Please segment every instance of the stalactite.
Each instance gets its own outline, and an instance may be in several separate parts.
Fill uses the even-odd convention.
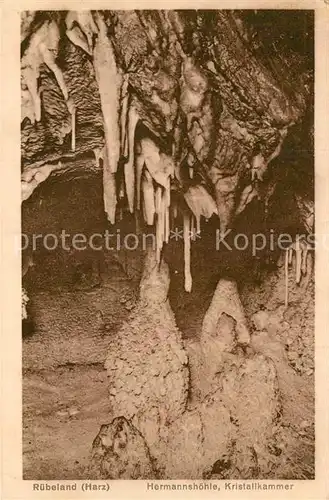
[[[115,224],[116,207],[117,203],[116,184],[116,175],[112,172],[107,154],[107,149],[105,145],[101,158],[103,158],[103,191],[104,209],[107,215],[108,220],[111,224]]]
[[[296,283],[298,284],[300,283],[301,275],[302,258],[301,254],[302,252],[298,238],[297,239],[295,244],[296,254]]]
[[[190,221],[190,215],[184,212],[183,221],[183,227],[184,249],[184,265],[185,287],[185,292],[191,292],[192,288],[191,264],[191,247],[190,232],[191,228]]]
[[[188,130],[190,128],[192,117],[192,112],[199,110],[202,106],[209,83],[205,73],[198,67],[192,57],[186,57],[183,63],[182,70],[183,78],[180,97],[180,106],[188,118]]]
[[[99,167],[100,159],[103,159],[103,148],[94,148],[93,151],[95,159],[95,168],[98,169]]]
[[[76,149],[76,110],[77,109],[73,108],[71,116],[72,126],[71,146],[71,149],[74,153]]]
[[[160,262],[161,253],[165,236],[165,208],[164,197],[162,192],[163,188],[159,185],[156,190],[155,197],[155,210],[157,215],[156,224],[156,251],[157,261]]]
[[[295,193],[294,197],[300,214],[300,217],[308,232],[308,233],[312,233],[314,230],[314,219],[315,221],[314,212],[314,202],[311,200],[301,196],[299,194]]]
[[[100,95],[104,126],[105,139],[109,169],[112,174],[116,173],[120,156],[120,95],[123,78],[122,74],[116,63],[113,47],[111,41],[107,35],[107,27],[103,18],[98,12],[97,14],[96,23],[98,27],[98,37],[95,46],[93,56],[94,67]]]
[[[282,149],[283,143],[286,137],[288,132],[288,128],[284,127],[283,129],[279,130],[280,140],[276,148],[268,158],[265,158],[261,152],[254,156],[252,160],[251,176],[253,181],[260,180],[262,182],[264,174],[267,169],[269,164],[276,158],[278,157]]]
[[[232,223],[233,218],[236,214],[236,202],[235,195],[238,184],[239,179],[238,174],[223,177],[220,173],[217,179],[214,183],[215,185],[215,190],[217,209],[218,216],[220,220],[220,233],[224,234],[227,229]]]
[[[177,203],[174,203],[172,206],[173,215],[174,219],[177,219],[178,215],[178,208]]]
[[[285,307],[288,307],[289,303],[289,266],[291,266],[293,259],[293,255],[295,252],[295,280],[296,284],[300,284],[302,275],[305,276],[307,273],[307,257],[309,252],[313,250],[310,244],[305,240],[297,237],[295,243],[289,246],[285,251]]]
[[[165,201],[166,207],[170,207],[171,203],[171,186],[170,177],[168,177],[167,180],[167,184],[165,187],[164,195],[165,197]]]
[[[165,230],[164,239],[167,244],[169,242],[170,232],[170,213],[171,195],[170,190],[171,192],[171,187],[170,178],[168,177],[167,181],[167,185],[163,193],[163,202],[165,214]]]
[[[158,186],[155,193],[155,205],[156,213],[159,214],[161,209],[162,190],[163,189],[159,186]]]
[[[154,180],[159,184],[164,187],[166,187],[169,175],[171,178],[174,174],[174,164],[172,158],[164,153],[160,152],[159,148],[154,142],[151,138],[147,137],[141,140],[141,148],[145,161],[148,170],[151,174]]]
[[[166,243],[170,242],[169,241],[170,233],[170,214],[168,205],[165,209],[165,238],[164,238]]]
[[[240,201],[239,204],[236,209],[236,215],[238,215],[243,212],[246,207],[257,195],[257,189],[251,185],[248,185],[243,191],[240,197]]]
[[[143,204],[144,218],[148,225],[154,225],[155,207],[155,198],[153,182],[152,176],[150,174],[145,168],[142,179]]]
[[[158,147],[151,138],[147,137],[141,139],[141,145],[142,153],[144,157],[146,166],[148,170],[157,183],[161,184],[157,178],[157,174],[158,166],[160,162],[160,151]]]
[[[22,83],[26,85],[32,100],[34,112],[34,117],[36,121],[40,121],[41,117],[41,104],[40,89],[38,85],[38,79],[40,75],[40,67],[44,62],[54,75],[66,102],[68,102],[69,96],[68,91],[63,74],[56,62],[60,37],[59,28],[54,20],[43,24],[32,36],[28,46],[21,60],[21,67]],[[22,102],[22,120],[26,116],[31,116],[30,111],[24,111],[24,102]]]
[[[81,10],[79,11],[69,11],[67,15],[65,20],[66,26],[66,34],[70,40],[74,45],[78,46],[88,54],[91,56],[93,49],[93,37],[98,31],[92,15],[90,11],[86,10]]]
[[[198,233],[198,229],[197,231],[195,223],[195,218],[192,214],[191,219],[191,229],[190,233],[191,239],[192,241],[196,241],[196,234]]]
[[[164,199],[162,195],[160,205],[159,220],[159,224],[160,244],[160,248],[162,251],[165,235],[165,212]]]
[[[200,216],[197,216],[196,219],[196,233],[198,236],[201,232],[201,221]]]
[[[201,230],[201,224],[200,220],[202,216],[208,219],[215,213],[217,213],[217,208],[215,202],[211,196],[203,186],[199,185],[195,186],[191,186],[184,195],[187,204],[194,215],[196,219],[196,231],[198,235]]]
[[[307,248],[306,249],[302,254],[302,258],[301,269],[302,275],[306,275],[307,271],[307,259],[308,253],[310,250],[311,249]]]
[[[124,170],[126,190],[129,208],[129,209],[132,214],[134,210],[135,196],[135,165],[137,178],[139,176],[138,167],[138,160],[135,161],[134,147],[135,143],[135,132],[139,117],[138,113],[134,105],[131,105],[129,109],[128,116],[128,132],[126,136],[126,142],[128,149],[128,160],[124,166]],[[137,191],[141,188],[137,186]],[[142,168],[144,164],[144,160],[142,166]]]
[[[137,150],[136,153],[135,161],[136,175],[136,206],[138,210],[140,210],[141,190],[141,183],[142,175],[145,164],[144,156],[143,155],[140,151],[141,150]]]
[[[286,309],[288,307],[289,299],[289,250],[286,250],[285,253],[285,305]]]
[[[48,164],[39,166],[35,168],[29,169],[22,173],[21,180],[21,201],[27,200],[32,194],[38,185],[45,181],[50,175],[54,171],[62,168],[61,162],[58,162],[58,164]]]
[[[122,157],[127,158],[129,151],[128,137],[130,124],[129,124],[128,110],[129,100],[129,94],[128,90],[129,80],[129,75],[125,74],[122,81],[120,101],[121,102],[120,113],[120,140],[121,144],[120,153]]]

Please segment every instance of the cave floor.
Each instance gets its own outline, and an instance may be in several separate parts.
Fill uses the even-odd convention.
[[[114,336],[133,308],[137,298],[138,280],[109,280],[100,287],[70,291],[66,289],[47,291],[38,290],[31,294],[31,308],[36,326],[34,333],[23,338],[23,457],[24,479],[35,480],[82,479],[86,477],[86,469],[92,444],[102,424],[109,423],[112,419],[108,393],[107,375],[104,365],[110,339]],[[277,312],[282,309],[277,294],[269,301],[266,293],[273,295],[274,285],[269,281],[267,287],[263,286],[258,290],[253,289],[253,298],[247,289],[241,296],[249,319],[266,300],[270,326],[267,332],[253,332],[252,341],[254,350],[272,359],[276,366],[283,409],[284,441],[286,461],[282,461],[282,468],[274,473],[273,478],[291,479],[311,479],[314,474],[314,439],[310,434],[313,418],[313,373],[308,366],[312,357],[312,347],[313,327],[311,319],[305,323],[306,309],[311,307],[311,298],[297,296],[286,315],[277,321]],[[187,304],[183,303],[175,311],[178,326],[186,322],[183,334],[187,351],[191,357],[200,328],[203,312],[196,307],[189,307],[188,319],[186,315]],[[295,346],[289,338],[299,339],[301,327],[304,333],[302,349],[298,359],[305,360],[299,372],[292,368],[293,355],[288,361],[286,343]],[[188,301],[194,301],[192,294]],[[293,347],[292,355],[298,349]]]
[[[32,372],[27,372],[24,377],[24,401],[23,452],[24,479],[47,480],[83,479],[92,442],[101,424],[111,421],[106,380],[106,373],[101,364],[84,364]]]
[[[33,334],[23,339],[23,466],[25,479],[78,479],[83,477],[91,446],[101,424],[111,421],[111,410],[109,406],[107,376],[104,366],[109,336],[114,335],[133,306],[135,298],[136,283],[122,280],[115,283],[115,287],[107,283],[100,288],[74,292],[60,291],[34,293],[31,297],[31,307],[37,328]]]

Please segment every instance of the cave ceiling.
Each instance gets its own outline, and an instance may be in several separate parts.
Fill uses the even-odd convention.
[[[180,198],[195,216],[197,227],[201,218],[217,214],[222,233],[233,224],[235,219],[256,196],[270,197],[284,172],[291,178],[292,192],[306,227],[311,229],[313,165],[313,13],[309,11],[188,11],[154,11],[26,11],[21,18],[21,69],[22,111],[21,130],[22,200],[26,200],[42,181],[68,171],[73,175],[103,171],[104,209],[110,223],[115,223],[118,203],[124,204],[130,212],[141,211],[147,224],[157,224],[157,240],[160,248],[168,238],[170,209],[175,208],[170,200]],[[187,217],[184,228],[191,229]]]

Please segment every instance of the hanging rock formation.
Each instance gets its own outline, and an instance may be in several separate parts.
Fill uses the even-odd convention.
[[[246,15],[241,11],[213,11],[210,18],[206,11],[71,11],[54,13],[25,13],[22,19],[22,155],[23,169],[48,164],[65,157],[75,159],[105,145],[106,152],[103,156],[104,209],[111,224],[116,221],[118,196],[124,176],[125,191],[123,196],[130,211],[139,210],[142,194],[144,219],[148,225],[156,224],[158,255],[169,238],[171,215],[170,191],[177,188],[182,197],[186,191],[202,184],[212,205],[216,203],[221,233],[234,224],[234,220],[259,193],[260,188],[265,197],[270,184],[266,174],[281,152],[291,127],[301,122],[311,100],[312,70],[303,56],[281,41],[283,56],[272,48],[283,38],[267,24],[263,41],[260,33],[254,31],[252,20],[257,24],[257,14]],[[191,291],[192,285],[189,260],[188,224],[185,220],[185,291]],[[144,137],[139,145],[136,131],[137,126],[144,126]],[[167,193],[159,205],[159,187]],[[273,39],[273,46],[268,45],[265,59],[263,45]],[[195,213],[198,232],[200,210]],[[55,62],[60,50],[62,64]],[[70,144],[66,139],[71,134]]]

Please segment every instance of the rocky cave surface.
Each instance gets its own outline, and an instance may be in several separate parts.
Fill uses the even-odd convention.
[[[34,251],[23,251],[23,265],[29,262],[22,286],[28,299],[23,326],[23,458],[25,479],[133,478],[206,479],[310,479],[314,477],[314,285],[313,252],[306,240],[314,227],[313,192],[314,169],[313,146],[313,12],[252,11],[162,11],[24,12],[21,25],[21,70],[22,106],[21,136],[22,232],[31,239],[34,234],[103,234],[107,230],[118,235],[154,233],[155,247],[108,250],[45,249],[40,243]],[[215,246],[220,232],[231,245],[236,235],[289,234],[293,242],[283,250],[276,245],[255,252]]]

